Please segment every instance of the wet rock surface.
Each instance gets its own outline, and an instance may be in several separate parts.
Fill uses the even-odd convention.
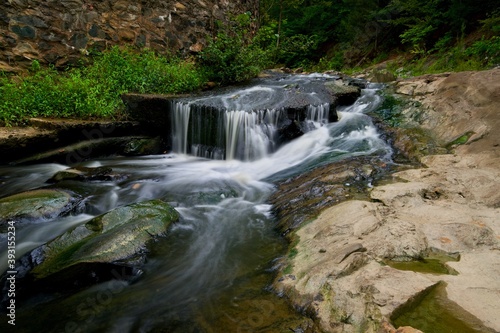
[[[78,265],[91,263],[114,264],[133,266],[145,252],[147,243],[156,237],[166,233],[170,224],[178,220],[179,214],[168,204],[159,200],[154,200],[117,208],[67,232],[43,246],[41,255],[43,261],[30,272],[37,279],[42,279],[54,274],[62,275],[65,279],[76,276],[72,270],[78,271]]]
[[[278,220],[280,230],[286,233],[298,228],[303,224],[313,220],[325,209],[341,202],[355,198],[368,198],[368,194],[373,182],[385,176],[389,171],[391,167],[375,157],[354,158],[316,168],[304,174],[294,176],[277,183],[277,189],[269,199],[273,207],[273,212]]]
[[[352,104],[360,95],[360,88],[352,82],[359,82],[337,76],[317,74],[303,75],[289,75],[281,73],[268,72],[263,78],[255,79],[245,85],[241,85],[237,87],[227,87],[205,92],[194,96],[151,95],[145,94],[122,94],[122,99],[127,108],[129,117],[149,128],[151,132],[163,136],[168,146],[172,145],[170,134],[174,125],[172,121],[172,115],[177,111],[178,105],[189,106],[191,119],[195,113],[202,119],[205,140],[212,141],[209,146],[218,146],[212,137],[218,130],[217,128],[224,119],[224,112],[241,111],[255,114],[256,123],[271,123],[278,128],[280,143],[287,142],[311,130],[307,120],[313,116],[317,118],[324,115],[324,118],[314,120],[332,122],[338,121],[337,106]]]
[[[97,167],[93,168],[89,167],[83,167],[79,167],[71,168],[57,172],[54,176],[47,180],[47,183],[55,183],[67,180],[82,181],[113,181],[125,178],[127,176],[120,174],[114,173],[112,169],[108,167]]]
[[[500,135],[497,130],[500,119],[499,114],[500,69],[481,72],[466,72],[413,78],[395,83],[396,92],[421,103],[418,109],[422,117],[412,118],[415,107],[402,111],[406,123],[430,131],[442,146],[451,148],[451,154],[420,156],[417,161],[426,167],[400,171],[393,174],[394,182],[378,184],[361,200],[345,201],[324,210],[290,235],[293,240],[290,251],[274,284],[277,291],[288,297],[294,305],[308,309],[325,332],[392,332],[413,330],[409,328],[395,329],[390,322],[391,315],[404,306],[412,307],[413,300],[440,281],[446,282],[446,298],[468,314],[481,332],[500,331],[500,322],[497,314],[500,310],[498,277],[500,273],[500,226],[498,222],[500,202],[498,187],[500,155],[498,150]],[[446,262],[458,275],[424,273],[396,269],[384,264],[385,260],[405,261],[420,260],[436,250],[442,253],[460,256],[460,261]],[[296,200],[294,209],[300,211],[302,202],[307,206],[307,200]],[[465,133],[475,133],[466,140],[456,141]],[[275,209],[279,212],[287,206],[284,199]],[[411,326],[406,322],[397,322],[403,326]],[[367,249],[362,252],[351,249]]]
[[[66,191],[54,189],[38,189],[5,197],[0,200],[0,228],[3,228],[6,222],[10,221],[21,222],[36,222],[40,220],[53,218],[67,214],[76,209],[81,201],[81,198],[72,193]]]

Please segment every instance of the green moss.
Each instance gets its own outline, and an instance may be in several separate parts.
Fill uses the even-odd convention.
[[[472,131],[468,131],[470,132],[467,132],[456,139],[447,144],[445,148],[450,149],[454,147],[459,145],[463,145],[467,143],[472,135],[476,133]]]
[[[485,333],[494,331],[487,328],[475,317],[447,298],[446,289],[446,284],[441,282],[426,290],[413,301],[406,304],[395,312],[391,319],[396,327],[403,326],[411,326],[424,332],[429,333],[451,333],[455,332],[466,333]]]
[[[70,194],[62,191],[49,189],[40,189],[17,194],[4,198],[0,199],[0,221],[20,218],[37,219],[56,216],[64,213],[72,208],[72,198]]]
[[[439,251],[432,251],[426,258],[422,258],[418,260],[406,261],[401,261],[387,260],[383,263],[395,268],[401,270],[411,271],[423,273],[438,274],[444,274],[457,275],[458,273],[453,269],[446,264],[446,262],[453,261],[458,261],[460,257],[458,254],[449,254]]]
[[[288,253],[288,258],[291,259],[295,258],[296,257],[298,253],[298,249],[295,247],[291,249]]]
[[[383,101],[379,107],[373,112],[374,115],[392,127],[397,127],[401,125],[403,121],[402,111],[404,104],[403,100],[400,99],[391,94],[382,94]]]
[[[290,264],[288,264],[283,271],[283,274],[288,275],[286,274],[291,274],[293,271],[293,266]]]
[[[45,260],[33,269],[33,274],[38,278],[43,278],[52,274],[82,263],[111,263],[126,260],[135,256],[144,250],[147,243],[154,237],[165,233],[170,224],[179,218],[178,213],[170,205],[159,200],[153,200],[118,208],[106,214],[100,216],[60,236],[47,244],[44,252]]]

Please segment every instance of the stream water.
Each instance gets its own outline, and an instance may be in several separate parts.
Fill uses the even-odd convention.
[[[295,140],[281,146],[273,144],[275,130],[273,120],[278,114],[269,110],[255,113],[226,104],[219,121],[225,126],[224,147],[201,152],[197,143],[187,144],[189,118],[194,119],[187,102],[176,108],[175,151],[164,155],[131,158],[119,157],[86,161],[80,165],[89,167],[108,166],[115,172],[130,176],[117,182],[83,182],[65,181],[56,185],[85,195],[87,199],[83,214],[18,227],[17,233],[17,256],[27,253],[71,228],[116,207],[149,199],[160,198],[172,203],[181,215],[181,220],[172,227],[167,235],[151,245],[147,261],[132,281],[113,280],[92,286],[73,294],[41,291],[25,301],[17,311],[18,332],[280,332],[296,328],[303,319],[280,298],[268,290],[279,258],[284,254],[287,245],[276,229],[270,206],[266,201],[274,189],[273,180],[300,173],[318,165],[352,156],[374,154],[390,159],[391,149],[381,139],[366,112],[375,109],[380,102],[376,86],[364,90],[354,105],[339,109],[340,121],[327,124],[324,113],[329,110],[321,102],[311,109],[309,122],[311,130]],[[46,179],[69,166],[54,164],[0,168],[1,185],[0,196],[46,186]],[[6,241],[4,236],[1,240],[0,266],[2,273],[6,268]],[[334,80],[327,76],[297,76],[295,80]],[[248,108],[252,100],[245,92],[239,94]],[[273,87],[254,88],[271,94]],[[290,82],[281,82],[276,85],[285,86]],[[117,277],[128,273],[117,271]]]

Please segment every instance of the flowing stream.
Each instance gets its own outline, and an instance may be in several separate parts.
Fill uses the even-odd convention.
[[[239,92],[239,105],[230,104],[236,98],[223,98],[225,104],[220,116],[214,122],[219,143],[207,145],[187,139],[198,135],[188,128],[189,120],[197,126],[196,112],[188,102],[179,102],[175,107],[174,152],[164,155],[129,158],[119,157],[87,161],[80,165],[89,167],[110,166],[114,172],[130,176],[119,181],[81,183],[66,181],[56,186],[84,194],[88,197],[83,214],[23,226],[17,230],[17,255],[27,253],[71,228],[116,207],[149,199],[160,198],[172,203],[181,215],[180,221],[173,226],[167,235],[151,245],[148,259],[132,281],[111,280],[72,294],[41,292],[25,302],[18,310],[18,322],[23,332],[277,332],[298,326],[301,319],[284,301],[267,289],[277,265],[277,259],[285,253],[287,244],[275,229],[275,223],[267,199],[274,189],[273,181],[306,171],[316,166],[352,156],[375,154],[390,160],[391,149],[379,136],[369,117],[365,113],[376,108],[380,102],[376,86],[368,86],[354,105],[338,109],[340,120],[334,123],[326,122],[329,106],[320,101],[311,107],[308,116],[309,131],[296,139],[280,146],[275,144],[276,122],[281,113],[274,108],[252,113],[243,107],[254,108],[249,89]],[[66,165],[44,164],[21,167],[2,167],[0,171],[2,181],[1,196],[46,186],[46,180]],[[273,94],[273,86],[251,88],[263,94]],[[3,249],[0,258],[0,269],[5,272],[6,255]],[[316,76],[298,76],[300,80],[316,79]],[[0,238],[0,244],[5,250],[5,238]],[[332,79],[321,75],[322,80]]]

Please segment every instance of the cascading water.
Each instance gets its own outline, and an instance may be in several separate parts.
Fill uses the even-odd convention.
[[[280,126],[284,126],[293,120],[301,123],[301,130],[306,132],[316,127],[313,123],[327,123],[330,115],[330,104],[315,92],[306,90],[298,92],[297,84],[304,84],[304,78],[297,78],[288,79],[282,78],[278,81],[268,81],[252,87],[229,92],[221,95],[202,97],[190,101],[181,100],[171,102],[173,145],[173,152],[214,159],[224,159],[229,160],[236,159],[245,161],[261,159],[274,152],[282,143],[278,134]],[[284,103],[284,99],[289,99],[300,95],[300,106]],[[314,77],[310,77],[310,81],[314,82]],[[322,82],[326,77],[321,77]]]
[[[117,173],[130,175],[122,180],[80,184],[65,181],[57,186],[87,195],[86,208],[82,215],[18,227],[18,247],[27,253],[67,230],[113,208],[135,202],[158,198],[171,202],[181,215],[181,220],[171,228],[168,234],[151,246],[147,261],[142,268],[143,274],[131,282],[102,283],[68,296],[39,294],[18,310],[18,321],[25,332],[40,332],[41,325],[55,332],[143,332],[157,331],[178,332],[278,332],[285,327],[292,327],[299,317],[285,302],[265,289],[271,278],[275,260],[287,248],[284,240],[276,233],[271,208],[266,202],[274,187],[270,181],[305,171],[317,165],[356,155],[378,154],[382,158],[390,156],[390,149],[380,138],[370,119],[364,113],[376,107],[380,101],[375,89],[365,89],[360,99],[352,106],[339,109],[340,121],[327,124],[329,105],[316,100],[317,96],[311,93],[314,104],[306,112],[311,130],[292,141],[277,147],[275,139],[277,123],[286,115],[281,106],[266,108],[261,98],[280,99],[280,93],[273,86],[283,87],[290,83],[273,81],[271,85],[247,89],[222,98],[223,113],[211,106],[193,107],[197,102],[178,102],[173,105],[175,133],[172,140],[175,153],[165,155],[130,158],[119,157],[90,161],[80,164],[87,167],[109,166]],[[15,192],[46,186],[45,180],[66,166],[50,164],[26,168],[6,167],[0,169],[0,176],[8,188],[15,183]],[[0,265],[6,265],[6,253],[2,251]],[[260,98],[251,98],[250,91],[261,93]],[[307,81],[315,77],[299,76],[297,80]],[[0,243],[5,249],[6,239],[2,236]]]

